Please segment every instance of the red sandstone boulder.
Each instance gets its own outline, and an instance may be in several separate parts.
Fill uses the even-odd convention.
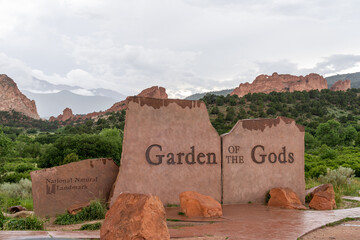
[[[191,191],[185,191],[187,192],[182,192],[179,197],[180,199],[180,206],[185,215],[189,217],[217,217],[222,216],[222,209],[221,204],[212,198],[213,197],[203,195],[199,193]]]
[[[335,193],[332,184],[323,184],[325,185],[320,185],[318,188],[313,191],[313,196],[309,204],[309,207],[316,210],[332,210],[336,208]]]
[[[332,91],[346,91],[351,88],[351,80],[339,80],[333,84],[330,89]]]
[[[333,188],[332,184],[322,184],[317,186],[316,186],[310,189],[307,189],[305,193],[306,198],[310,201],[313,197],[315,193],[319,192],[324,191],[328,188],[330,187]]]
[[[105,218],[100,231],[100,236],[102,240],[113,240],[118,239],[131,240],[135,239],[154,240],[170,239],[170,237],[166,223],[165,210],[162,203],[158,197],[149,195],[139,194],[121,193],[114,204],[106,214]]]
[[[304,76],[296,76],[288,74],[280,74],[274,73],[270,76],[266,75],[261,75],[257,76],[255,80],[251,84],[247,82],[248,83],[241,84],[236,88],[234,90],[230,95],[237,95],[241,97],[249,93],[256,93],[263,92],[261,93],[280,92],[306,91],[315,90],[320,90],[328,88],[326,79],[319,75],[314,73]]]
[[[307,209],[301,202],[296,194],[291,189],[287,188],[274,188],[270,190],[270,199],[268,203],[268,206],[285,208],[288,209]]]

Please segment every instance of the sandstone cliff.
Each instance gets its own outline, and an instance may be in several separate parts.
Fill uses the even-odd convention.
[[[296,76],[288,74],[280,74],[274,73],[270,76],[266,75],[260,75],[251,83],[242,83],[236,88],[233,91],[230,95],[234,95],[235,94],[241,97],[249,93],[256,93],[263,92],[261,93],[280,92],[307,91],[318,89],[316,90],[328,89],[327,82],[322,76],[314,73],[304,76]]]
[[[168,96],[165,88],[156,86],[155,86],[145,89],[136,96],[153,98],[164,99],[168,99]],[[124,109],[126,109],[128,100],[127,99],[120,102],[115,103],[112,107],[106,110],[105,112],[111,112],[120,111]]]
[[[50,117],[49,121],[55,121],[55,120],[63,122],[64,121],[66,121],[70,119],[74,118],[74,116],[71,109],[70,108],[66,108],[63,110],[63,114],[58,115],[58,117],[56,118],[52,116],[53,117]]]
[[[351,81],[349,80],[339,80],[333,84],[330,89],[332,91],[346,91],[351,88]]]
[[[37,112],[35,101],[29,99],[23,94],[19,90],[16,83],[10,78],[4,74],[0,74],[0,111],[9,111],[14,110],[14,111],[23,113],[25,115],[35,119],[40,119],[40,118]]]
[[[127,108],[128,101],[127,99],[116,103],[111,107],[103,112],[97,112],[89,113],[83,116],[79,115],[73,115],[71,109],[68,108],[64,110],[63,114],[58,116],[57,118],[53,117],[50,117],[49,121],[53,121],[57,120],[61,122],[63,122],[69,119],[75,120],[80,119],[84,119],[82,120],[95,118],[107,114],[105,113],[115,112],[123,110]],[[165,88],[156,86],[155,86],[145,89],[140,93],[137,96],[153,98],[166,99],[168,98],[168,96]],[[70,113],[71,110],[71,115]]]

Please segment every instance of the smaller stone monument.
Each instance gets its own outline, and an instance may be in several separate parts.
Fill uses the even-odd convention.
[[[101,199],[107,201],[113,184],[117,176],[119,168],[112,159],[90,159],[76,162],[60,166],[34,171],[30,173],[32,181],[32,190],[35,215],[42,217],[65,213],[68,207],[93,200]]]
[[[223,157],[223,164],[222,168],[223,178],[223,204],[238,204],[251,202],[256,203],[264,203],[266,193],[273,188],[289,188],[296,193],[302,203],[304,203],[305,199],[304,150],[304,127],[296,124],[295,120],[283,117],[279,117],[275,119],[260,119],[240,120],[229,133],[222,135]]]

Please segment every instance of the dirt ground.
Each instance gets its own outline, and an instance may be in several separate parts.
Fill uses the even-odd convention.
[[[334,226],[321,228],[317,230],[311,232],[307,234],[300,238],[302,240],[331,240],[351,240],[360,239],[360,221],[350,221]]]

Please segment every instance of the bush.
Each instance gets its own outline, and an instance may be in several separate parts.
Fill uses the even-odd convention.
[[[74,215],[67,213],[60,215],[57,216],[54,222],[55,224],[64,225],[74,224],[79,223],[85,221],[96,220],[105,218],[106,208],[100,201],[93,201],[89,206],[83,209],[78,213]]]
[[[28,173],[21,173],[14,172],[10,173],[7,173],[6,175],[1,178],[2,182],[11,183],[17,183],[22,179],[28,179],[29,181],[30,177],[30,174]]]
[[[97,223],[89,224],[85,224],[81,226],[80,230],[99,230],[101,227],[101,223],[99,222]]]
[[[18,219],[14,218],[8,219],[4,219],[3,222],[3,230],[44,230],[44,221],[34,216],[27,216],[29,217]]]
[[[325,145],[322,145],[319,151],[320,154],[319,155],[321,159],[335,159],[337,155],[337,151],[332,149],[333,148],[331,148],[324,144]]]
[[[35,164],[27,163],[22,163],[18,165],[17,165],[15,169],[16,172],[19,173],[23,173],[23,172],[35,170],[37,168],[33,165]]]
[[[26,179],[22,179],[18,182],[20,183],[4,183],[0,185],[0,192],[1,192],[11,198],[31,198],[32,194],[32,184],[30,180]]]
[[[340,166],[338,169],[334,170],[327,169],[327,172],[325,176],[321,175],[319,178],[319,181],[323,183],[330,183],[335,187],[342,187],[351,184],[352,180],[354,176],[355,171],[353,169]]]

